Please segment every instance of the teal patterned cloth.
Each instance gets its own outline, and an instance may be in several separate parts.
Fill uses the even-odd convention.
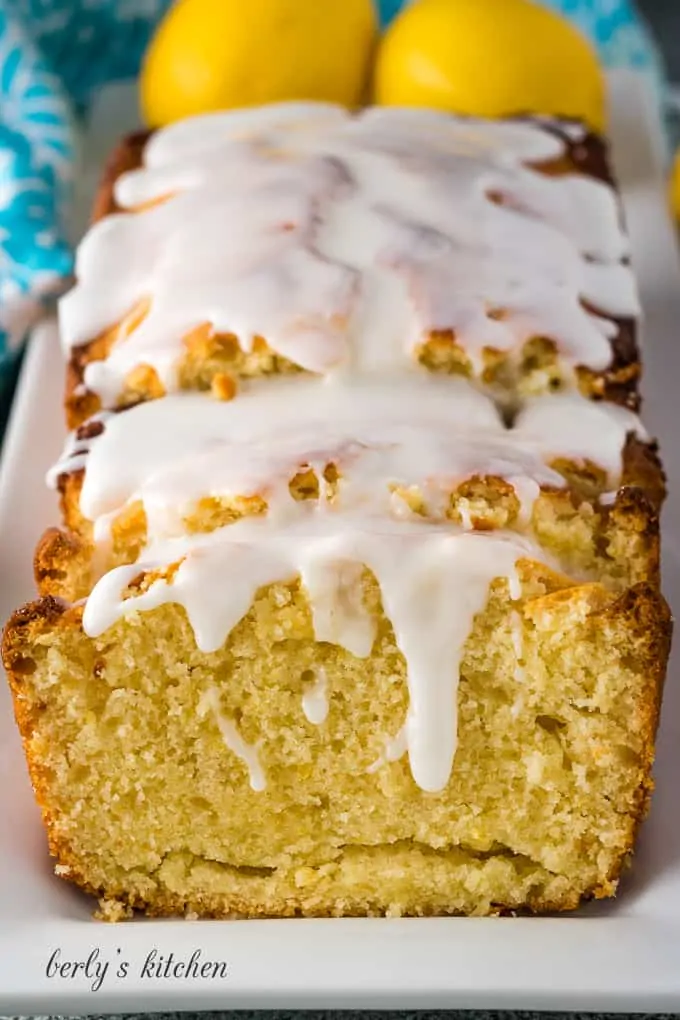
[[[68,282],[73,266],[73,254],[65,238],[64,225],[67,216],[78,146],[79,124],[95,91],[110,81],[134,77],[149,36],[172,0],[0,0],[0,100],[3,106],[0,127],[0,407],[24,339],[44,307]],[[595,40],[607,65],[644,68],[661,79],[655,48],[629,0],[541,0],[573,18]],[[404,0],[378,0],[383,23],[387,23],[403,5]]]

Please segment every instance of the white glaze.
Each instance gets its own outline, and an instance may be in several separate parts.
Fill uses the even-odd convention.
[[[397,761],[408,751],[407,734],[406,724],[405,723],[395,736],[388,738],[385,742],[384,752],[365,770],[370,774],[376,772],[385,765],[392,762]]]
[[[218,402],[196,393],[180,393],[106,417],[103,433],[89,441],[70,437],[60,461],[49,474],[52,485],[61,472],[80,470],[87,457],[74,451],[90,450],[81,498],[82,514],[93,520],[145,492],[159,501],[161,486],[166,485],[166,503],[190,503],[192,498],[218,493],[221,480],[225,491],[245,494],[254,487],[257,492],[281,467],[286,471],[304,453],[317,462],[326,454],[349,451],[358,444],[385,448],[406,443],[412,448],[411,428],[435,434],[440,447],[448,434],[475,427],[491,437],[504,434],[494,404],[463,381],[436,379],[424,373],[409,377],[326,386],[311,378],[273,378],[246,385],[235,401]],[[411,449],[411,462],[429,452]],[[442,460],[442,451],[430,455]]]
[[[205,715],[207,711],[211,711],[227,748],[241,760],[247,769],[251,788],[256,792],[262,792],[266,787],[266,778],[255,747],[246,743],[233,720],[229,718],[221,711],[219,691],[215,688],[210,688],[202,697],[198,706],[198,715]]]
[[[425,500],[429,515],[435,518],[444,514],[452,488],[473,475],[501,477],[513,485],[520,502],[520,525],[528,525],[541,486],[561,487],[564,479],[547,465],[556,457],[593,461],[605,470],[612,489],[620,482],[622,449],[628,434],[646,435],[636,415],[612,404],[590,402],[577,394],[553,395],[530,400],[511,429],[506,428],[492,403],[465,381],[414,374],[408,377],[363,380],[329,385],[311,378],[275,379],[253,383],[233,401],[224,404],[194,393],[177,394],[114,414],[96,416],[105,428],[91,440],[69,439],[63,457],[48,475],[53,485],[60,474],[87,467],[81,489],[80,510],[95,526],[95,538],[108,539],[110,522],[127,504],[140,500],[145,508],[149,541],[184,531],[184,519],[203,497],[264,495],[272,512],[284,516],[297,510],[287,484],[299,471],[311,466],[322,483],[324,467],[332,462],[342,475],[334,510],[364,508],[364,513],[408,517],[412,511],[391,489],[415,487]],[[473,529],[468,506],[463,502],[460,508],[464,529]]]
[[[304,714],[308,721],[315,725],[321,725],[326,719],[329,711],[328,682],[326,672],[323,667],[317,667],[314,682],[307,687],[303,693],[302,706]]]
[[[538,443],[547,459],[562,457],[577,461],[589,460],[606,470],[612,488],[617,487],[620,477],[622,452],[627,435],[632,434],[644,441],[648,440],[648,435],[638,416],[629,410],[616,404],[588,400],[573,392],[564,392],[526,401],[514,424],[513,433],[521,442]]]
[[[565,363],[603,369],[611,360],[612,321],[587,311],[584,300],[607,316],[637,315],[638,307],[632,273],[621,261],[629,252],[613,190],[601,182],[581,176],[546,177],[524,164],[559,157],[565,143],[538,125],[467,120],[426,111],[371,109],[353,117],[338,108],[308,104],[285,104],[249,112],[207,115],[160,132],[147,147],[144,167],[119,179],[115,197],[126,208],[166,197],[165,202],[141,213],[112,215],[94,226],[77,252],[77,286],[61,301],[61,332],[67,347],[80,345],[120,320],[143,298],[151,296],[151,311],[130,336],[117,342],[106,360],[86,365],[85,382],[109,406],[115,402],[128,372],[141,362],[153,366],[167,390],[175,389],[183,336],[203,322],[235,335],[246,351],[260,335],[279,353],[313,373],[371,371],[412,365],[414,348],[431,330],[453,330],[476,367],[485,347],[516,351],[529,336],[552,336]],[[488,199],[490,192],[505,198],[502,206]],[[486,313],[505,309],[502,322]]]

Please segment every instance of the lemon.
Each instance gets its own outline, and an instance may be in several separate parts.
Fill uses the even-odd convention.
[[[140,83],[142,112],[149,126],[157,127],[189,115],[238,106],[247,106],[282,100],[309,99],[356,105],[364,101],[378,25],[372,0],[179,0],[167,13],[150,44],[143,63]]]
[[[508,114],[532,112],[580,118],[600,132],[605,126],[605,81],[595,51],[587,39],[568,20],[531,0],[416,0],[402,11],[386,32],[377,53],[374,86],[376,102],[389,105],[428,106],[464,114],[495,117]]]
[[[680,223],[680,149],[676,154],[671,173],[670,182],[670,198],[672,211],[677,222]]]

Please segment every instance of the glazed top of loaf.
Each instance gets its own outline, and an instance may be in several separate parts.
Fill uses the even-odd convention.
[[[623,452],[628,436],[646,437],[637,415],[615,404],[590,401],[573,392],[529,398],[510,426],[491,399],[461,378],[445,379],[418,374],[331,384],[307,377],[284,377],[247,384],[232,402],[218,401],[199,393],[174,394],[118,412],[102,411],[73,433],[48,478],[53,485],[64,475],[85,471],[79,497],[81,513],[103,532],[110,517],[139,499],[144,506],[150,542],[183,533],[183,515],[204,497],[266,495],[271,509],[290,501],[289,481],[302,468],[312,468],[320,479],[329,463],[343,479],[342,491],[334,495],[336,510],[376,514],[400,513],[393,487],[415,485],[427,495],[432,517],[452,484],[471,477],[496,477],[511,484],[525,508],[521,518],[528,521],[539,487],[562,488],[565,479],[549,466],[555,461],[590,462],[603,472],[603,490],[613,496],[621,477]]]
[[[60,304],[61,331],[66,348],[79,348],[139,307],[142,319],[114,344],[107,357],[86,365],[85,384],[112,407],[130,370],[141,364],[153,367],[166,392],[177,387],[177,366],[187,334],[206,324],[219,333],[234,336],[246,352],[262,337],[273,351],[304,370],[320,374],[378,372],[413,367],[415,348],[431,335],[453,335],[475,368],[481,370],[484,351],[516,351],[529,337],[550,337],[564,365],[602,370],[610,364],[617,322],[638,315],[638,302],[616,193],[610,183],[584,172],[545,172],[575,151],[587,135],[582,127],[542,120],[487,122],[420,110],[371,108],[355,115],[325,104],[279,104],[258,109],[206,115],[174,125],[153,136],[145,148],[143,167],[121,175],[114,188],[120,213],[95,223],[78,250],[77,285]]]

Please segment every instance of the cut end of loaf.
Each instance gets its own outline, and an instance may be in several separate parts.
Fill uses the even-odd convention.
[[[416,915],[574,909],[583,898],[612,894],[647,806],[663,662],[670,636],[669,612],[651,585],[640,585],[615,599],[597,584],[578,588],[537,566],[524,567],[522,602],[510,604],[504,584],[494,584],[490,602],[466,644],[458,698],[460,740],[450,782],[438,795],[426,794],[414,784],[406,757],[385,761],[385,748],[403,726],[408,702],[403,664],[372,577],[365,577],[364,598],[379,615],[379,633],[368,666],[337,647],[315,643],[307,598],[298,583],[264,589],[223,650],[209,655],[198,652],[186,616],[176,605],[129,617],[95,642],[83,635],[80,610],[46,598],[15,614],[5,633],[4,655],[37,795],[42,803],[59,874],[104,898],[104,916],[118,916],[121,904],[156,914],[186,912],[215,917],[367,914]],[[219,720],[230,720],[266,775],[266,789],[254,793],[248,764],[225,744]],[[327,684],[328,713],[322,725],[310,724],[303,709],[304,692],[322,670]],[[518,676],[513,633],[519,618],[523,636],[523,672]]]

